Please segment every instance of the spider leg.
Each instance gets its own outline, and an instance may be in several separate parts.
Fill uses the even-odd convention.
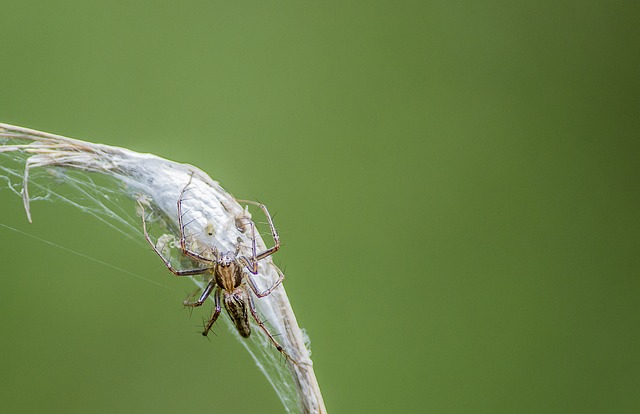
[[[177,204],[178,217],[178,221],[180,232],[180,244],[182,252],[186,255],[202,262],[214,264],[216,260],[212,260],[201,255],[188,249],[186,245],[186,240],[185,229],[186,225],[183,221],[185,213],[182,212],[182,203],[183,199],[188,187],[191,183],[193,177],[192,173],[188,182],[181,192]],[[218,257],[216,253],[214,250],[214,256]]]
[[[255,253],[255,236],[254,239],[254,255],[253,259],[255,263],[256,262],[269,256],[279,250],[280,246],[280,242],[279,235],[277,231],[273,222],[272,217],[268,211],[267,207],[263,204],[255,201],[249,200],[242,200],[238,199],[237,201],[241,203],[247,203],[255,205],[262,209],[268,221],[274,242],[274,246],[258,254]],[[256,268],[256,272],[252,272],[255,274],[257,272]],[[252,225],[253,228],[253,222]]]
[[[210,267],[191,269],[186,269],[182,270],[176,269],[172,266],[169,260],[165,258],[155,245],[155,244],[151,239],[148,233],[146,225],[146,220],[144,207],[141,202],[137,202],[141,209],[142,217],[143,230],[145,238],[152,248],[157,255],[161,258],[165,265],[174,275],[179,276],[190,276],[202,274],[206,273],[210,271]]]
[[[202,305],[210,295],[212,291],[216,286],[215,280],[213,278],[207,285],[202,293],[199,298],[199,299],[193,302],[186,300],[183,303],[184,306],[191,307],[198,307]]]
[[[249,271],[254,274],[257,274],[258,270],[258,263],[256,251],[255,224],[250,220],[250,224],[252,232],[252,255],[250,260],[243,256],[242,260],[246,266]],[[239,252],[240,244],[238,244],[238,248],[236,252],[236,256]]]
[[[247,280],[249,285],[258,298],[261,298],[267,296],[272,293],[272,291],[276,289],[283,281],[285,277],[283,273],[278,268],[274,266],[279,275],[278,279],[271,287],[266,290],[261,292],[258,288],[255,282],[250,274],[247,274]],[[242,257],[241,259],[247,260],[246,258]]]
[[[216,287],[214,291],[214,295],[215,307],[214,311],[211,317],[207,323],[203,332],[202,333],[203,336],[207,336],[219,316],[221,312],[220,299],[220,289]]]
[[[264,324],[257,312],[253,300],[249,294],[248,296],[249,304],[249,308],[252,315],[255,321],[263,331],[268,337],[277,350],[285,356],[289,360],[293,363],[297,365],[297,363],[284,349],[275,339]]]

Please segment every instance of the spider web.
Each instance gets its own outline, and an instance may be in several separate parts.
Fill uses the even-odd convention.
[[[220,250],[234,250],[239,241],[242,246],[250,246],[250,240],[238,223],[238,217],[252,217],[217,183],[193,166],[175,163],[150,154],[140,154],[126,149],[95,144],[11,126],[0,124],[0,178],[12,192],[22,197],[28,217],[30,218],[30,203],[45,200],[70,204],[96,218],[125,237],[147,247],[141,228],[140,203],[144,206],[148,223],[153,230],[151,237],[156,241],[156,247],[178,268],[194,267],[193,261],[183,256],[175,242],[178,234],[177,213],[177,198],[187,182],[192,181],[183,208],[186,213],[185,222],[189,222],[190,243],[202,246],[215,246]],[[248,339],[241,338],[226,312],[219,319],[250,353],[275,390],[288,413],[325,412],[308,354],[308,338],[298,328],[283,287],[279,287],[266,297],[254,300],[257,309],[271,332],[284,334],[276,338],[291,355],[303,364],[285,364],[282,356],[252,320],[253,334]],[[255,279],[261,291],[271,285],[278,274],[270,258],[259,261],[259,273]],[[201,277],[193,277],[193,281],[202,289],[208,282]],[[266,247],[260,236],[256,234],[257,247],[262,250]],[[28,171],[28,189],[24,180]],[[248,254],[244,249],[240,254]]]

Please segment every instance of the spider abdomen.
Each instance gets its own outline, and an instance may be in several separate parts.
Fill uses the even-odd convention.
[[[247,301],[249,300],[246,290],[239,288],[241,289],[236,289],[230,292],[224,292],[224,306],[228,313],[241,336],[246,338],[250,336],[251,330],[248,318],[247,307]]]

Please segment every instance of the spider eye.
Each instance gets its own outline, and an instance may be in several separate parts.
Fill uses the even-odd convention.
[[[220,256],[218,260],[218,265],[225,267],[231,266],[231,264],[235,262],[235,257],[233,253],[234,252],[225,252],[220,255]]]

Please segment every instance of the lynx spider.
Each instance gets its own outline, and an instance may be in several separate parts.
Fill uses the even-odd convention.
[[[271,334],[257,312],[251,295],[247,288],[247,284],[258,298],[262,298],[272,293],[282,282],[285,275],[276,267],[279,277],[277,281],[269,288],[263,291],[259,289],[252,277],[258,274],[258,261],[264,259],[279,250],[280,246],[279,236],[273,222],[272,218],[265,205],[251,200],[237,200],[243,203],[248,203],[258,206],[264,213],[268,221],[275,246],[257,254],[254,223],[250,221],[252,236],[252,256],[239,256],[241,242],[236,243],[235,251],[220,252],[214,245],[213,252],[213,260],[191,250],[187,246],[185,232],[184,215],[182,208],[182,201],[191,182],[191,178],[181,192],[177,203],[178,217],[178,222],[180,230],[180,249],[184,255],[204,265],[203,267],[191,269],[177,269],[173,267],[169,260],[165,258],[150,237],[147,230],[144,206],[139,202],[142,213],[142,221],[144,236],[154,251],[163,261],[168,270],[177,276],[212,275],[210,280],[196,301],[183,301],[184,306],[191,307],[200,307],[213,292],[215,305],[214,312],[206,324],[202,333],[205,337],[211,329],[221,313],[221,294],[223,304],[240,335],[246,338],[250,336],[251,330],[247,311],[247,307],[255,321],[279,352],[292,362],[296,363]]]

